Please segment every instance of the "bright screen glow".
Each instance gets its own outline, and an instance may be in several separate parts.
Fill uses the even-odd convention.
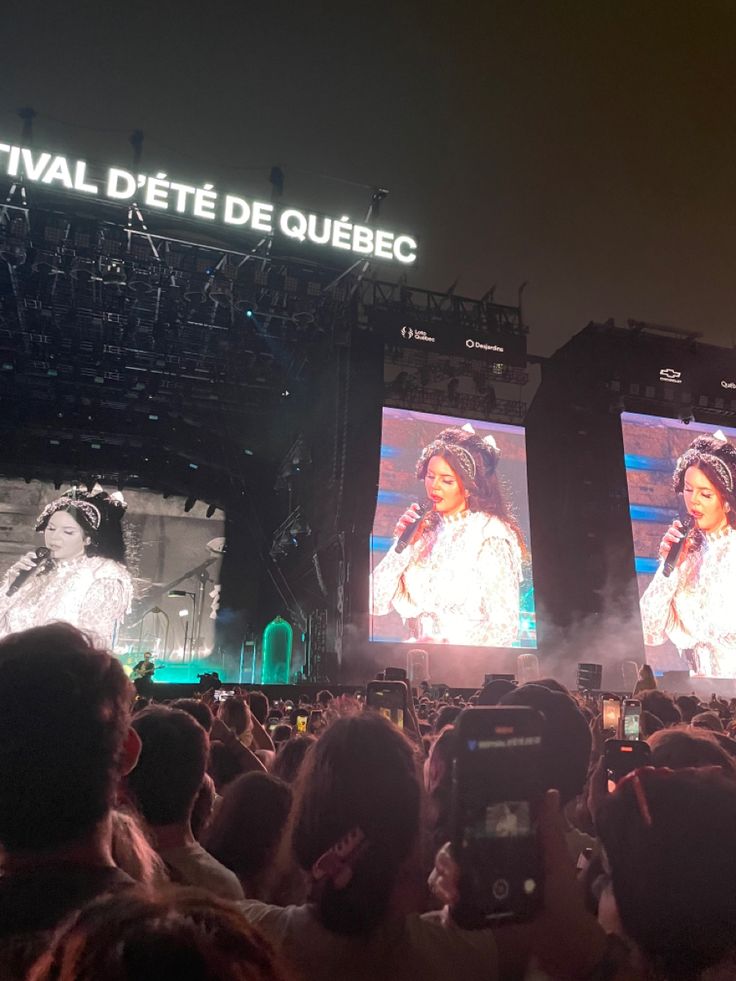
[[[525,437],[522,427],[384,407],[378,497],[371,544],[371,603],[370,636],[372,641],[503,648],[537,646],[530,544]],[[428,455],[425,479],[416,477],[417,461],[444,429],[472,426],[478,438],[494,441],[500,454],[494,478],[486,457]],[[400,555],[396,551],[394,534],[401,516],[414,503],[429,507],[414,537]],[[469,475],[475,468],[477,480]]]
[[[624,412],[622,424],[630,510],[643,630],[648,662],[656,671],[688,671],[692,677],[736,678],[736,539],[726,507],[731,507],[707,478],[685,471],[684,496],[679,499],[673,487],[673,475],[678,459],[697,437],[719,432],[731,443],[736,444],[736,430],[693,422],[687,426],[679,420]],[[689,513],[695,518],[679,563],[668,577],[664,577],[660,552],[664,535],[678,515],[685,519]]]
[[[197,673],[208,669],[217,659],[211,592],[219,581],[224,542],[224,522],[221,512],[206,519],[206,504],[198,502],[186,513],[183,498],[162,496],[146,490],[124,489],[126,508],[121,522],[127,553],[127,568],[94,555],[94,549],[73,554],[78,544],[84,547],[81,531],[72,519],[57,515],[42,532],[35,532],[36,519],[49,503],[60,498],[64,490],[44,482],[2,479],[0,485],[0,635],[57,620],[66,620],[90,633],[96,642],[113,650],[130,676],[145,651],[151,652],[156,682],[197,680]],[[53,554],[9,597],[7,591],[16,577],[9,571],[22,556],[49,545]],[[111,494],[115,487],[103,488]]]

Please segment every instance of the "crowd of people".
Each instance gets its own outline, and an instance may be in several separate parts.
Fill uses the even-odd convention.
[[[137,696],[118,661],[74,627],[60,623],[11,633],[0,644],[0,978],[67,981],[166,979],[177,981],[398,978],[528,979],[712,981],[736,975],[736,702],[667,695],[644,671],[637,695],[651,763],[608,787],[600,696],[572,693],[551,678],[519,687],[506,680],[493,681],[467,699],[472,706],[530,706],[545,718],[540,757],[544,793],[536,824],[544,873],[541,909],[532,921],[465,930],[452,917],[461,889],[451,830],[456,728],[467,700],[419,688],[408,700],[403,729],[356,698],[321,692],[313,704],[270,703],[264,692],[238,692],[218,702],[212,693],[158,705]]]

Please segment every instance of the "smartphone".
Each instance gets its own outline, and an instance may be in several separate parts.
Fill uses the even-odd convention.
[[[605,743],[604,754],[604,760],[607,776],[607,788],[609,792],[613,791],[620,780],[629,773],[644,766],[651,765],[651,750],[647,743],[637,739],[631,740],[608,739]]]
[[[396,725],[403,729],[407,706],[408,691],[405,682],[396,681],[373,681],[368,684],[366,692],[366,706],[379,712],[387,717]]]
[[[623,719],[621,732],[624,740],[638,740],[640,737],[640,728],[641,702],[633,699],[625,699],[623,703]]]
[[[621,702],[619,698],[613,697],[607,697],[602,699],[602,719],[603,729],[618,733],[619,729],[619,723],[621,716]]]
[[[301,709],[295,712],[295,721],[296,731],[299,733],[307,733],[307,726],[310,714],[309,710],[303,710]]]
[[[324,725],[323,710],[312,710],[309,715],[307,730],[310,733],[318,733],[323,729]]]
[[[407,680],[407,673],[404,668],[394,667],[387,667],[384,672],[384,677],[386,681],[400,681]]]
[[[281,716],[269,716],[266,720],[266,728],[270,735],[274,730],[283,720]]]
[[[455,722],[455,753],[452,784],[451,835],[453,852],[459,867],[459,901],[452,916],[462,928],[481,928],[503,922],[523,921],[531,918],[539,911],[542,901],[542,856],[537,834],[538,816],[544,789],[542,755],[543,717],[533,709],[524,707],[474,707],[463,710]]]
[[[216,689],[214,693],[214,700],[220,702],[225,701],[235,695],[235,691],[233,690]]]

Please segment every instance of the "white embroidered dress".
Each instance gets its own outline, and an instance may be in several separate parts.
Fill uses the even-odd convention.
[[[30,577],[16,593],[8,598],[7,589],[14,579],[7,574],[0,585],[0,638],[10,633],[56,621],[65,621],[92,635],[94,642],[104,647],[111,646],[115,626],[129,610],[133,594],[132,580],[125,566],[110,559],[83,555],[78,558],[58,561],[51,571]]]
[[[694,674],[710,677],[736,678],[736,532],[728,526],[724,531],[708,535],[700,549],[689,553],[668,577],[663,576],[663,562],[642,596],[640,605],[645,644],[659,646],[669,638],[687,660]]]
[[[385,615],[395,608],[412,633],[406,640],[460,645],[507,647],[519,638],[519,588],[522,576],[522,557],[516,535],[503,521],[484,512],[465,511],[450,517],[436,516],[437,524],[398,555],[394,544],[374,570],[371,579],[371,606],[373,615]]]

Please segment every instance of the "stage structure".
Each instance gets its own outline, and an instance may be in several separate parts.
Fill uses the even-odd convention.
[[[673,446],[679,453],[698,432],[736,424],[736,352],[701,343],[696,333],[631,320],[625,328],[592,322],[543,364],[542,381],[526,418],[530,493],[531,532],[535,548],[535,578],[542,629],[541,644],[550,669],[563,674],[577,661],[604,663],[604,685],[616,690],[621,682],[621,665],[627,660],[644,661],[645,655],[639,611],[639,589],[656,568],[656,546],[668,524],[677,514],[671,483],[672,461],[653,438],[653,429],[628,424],[627,447],[622,434],[622,412],[679,421],[679,435]],[[655,489],[648,470],[668,470]]]
[[[274,173],[270,229],[208,221],[206,215],[155,206],[155,185],[118,199],[106,192],[130,183],[68,160],[71,187],[61,158],[38,151],[15,152],[8,141],[0,181],[0,437],[4,448],[0,475],[18,485],[45,482],[60,492],[72,483],[99,481],[106,489],[158,494],[214,521],[225,517],[225,550],[218,555],[219,586],[211,602],[218,615],[211,655],[225,676],[259,680],[260,659],[252,653],[266,623],[280,614],[294,626],[294,664],[314,679],[336,678],[353,655],[359,664],[363,652],[356,623],[364,616],[365,599],[356,600],[355,582],[367,578],[367,541],[374,510],[384,372],[384,333],[401,321],[471,336],[479,350],[512,341],[516,369],[497,358],[487,363],[501,385],[506,372],[524,372],[525,333],[514,307],[413,288],[384,280],[400,271],[401,258],[299,240],[283,228],[283,184]],[[151,609],[136,608],[147,629],[165,634],[196,593],[200,618],[213,583],[179,582],[179,610],[166,612],[160,593],[170,580],[145,584]],[[2,548],[8,564],[30,544],[5,523]],[[367,203],[365,226],[385,251],[388,238],[379,238],[377,191]],[[522,405],[509,398],[500,408],[505,419],[518,418]],[[391,233],[401,255],[408,255],[407,237]],[[375,469],[366,485],[366,463]],[[360,230],[354,242],[368,241]]]

